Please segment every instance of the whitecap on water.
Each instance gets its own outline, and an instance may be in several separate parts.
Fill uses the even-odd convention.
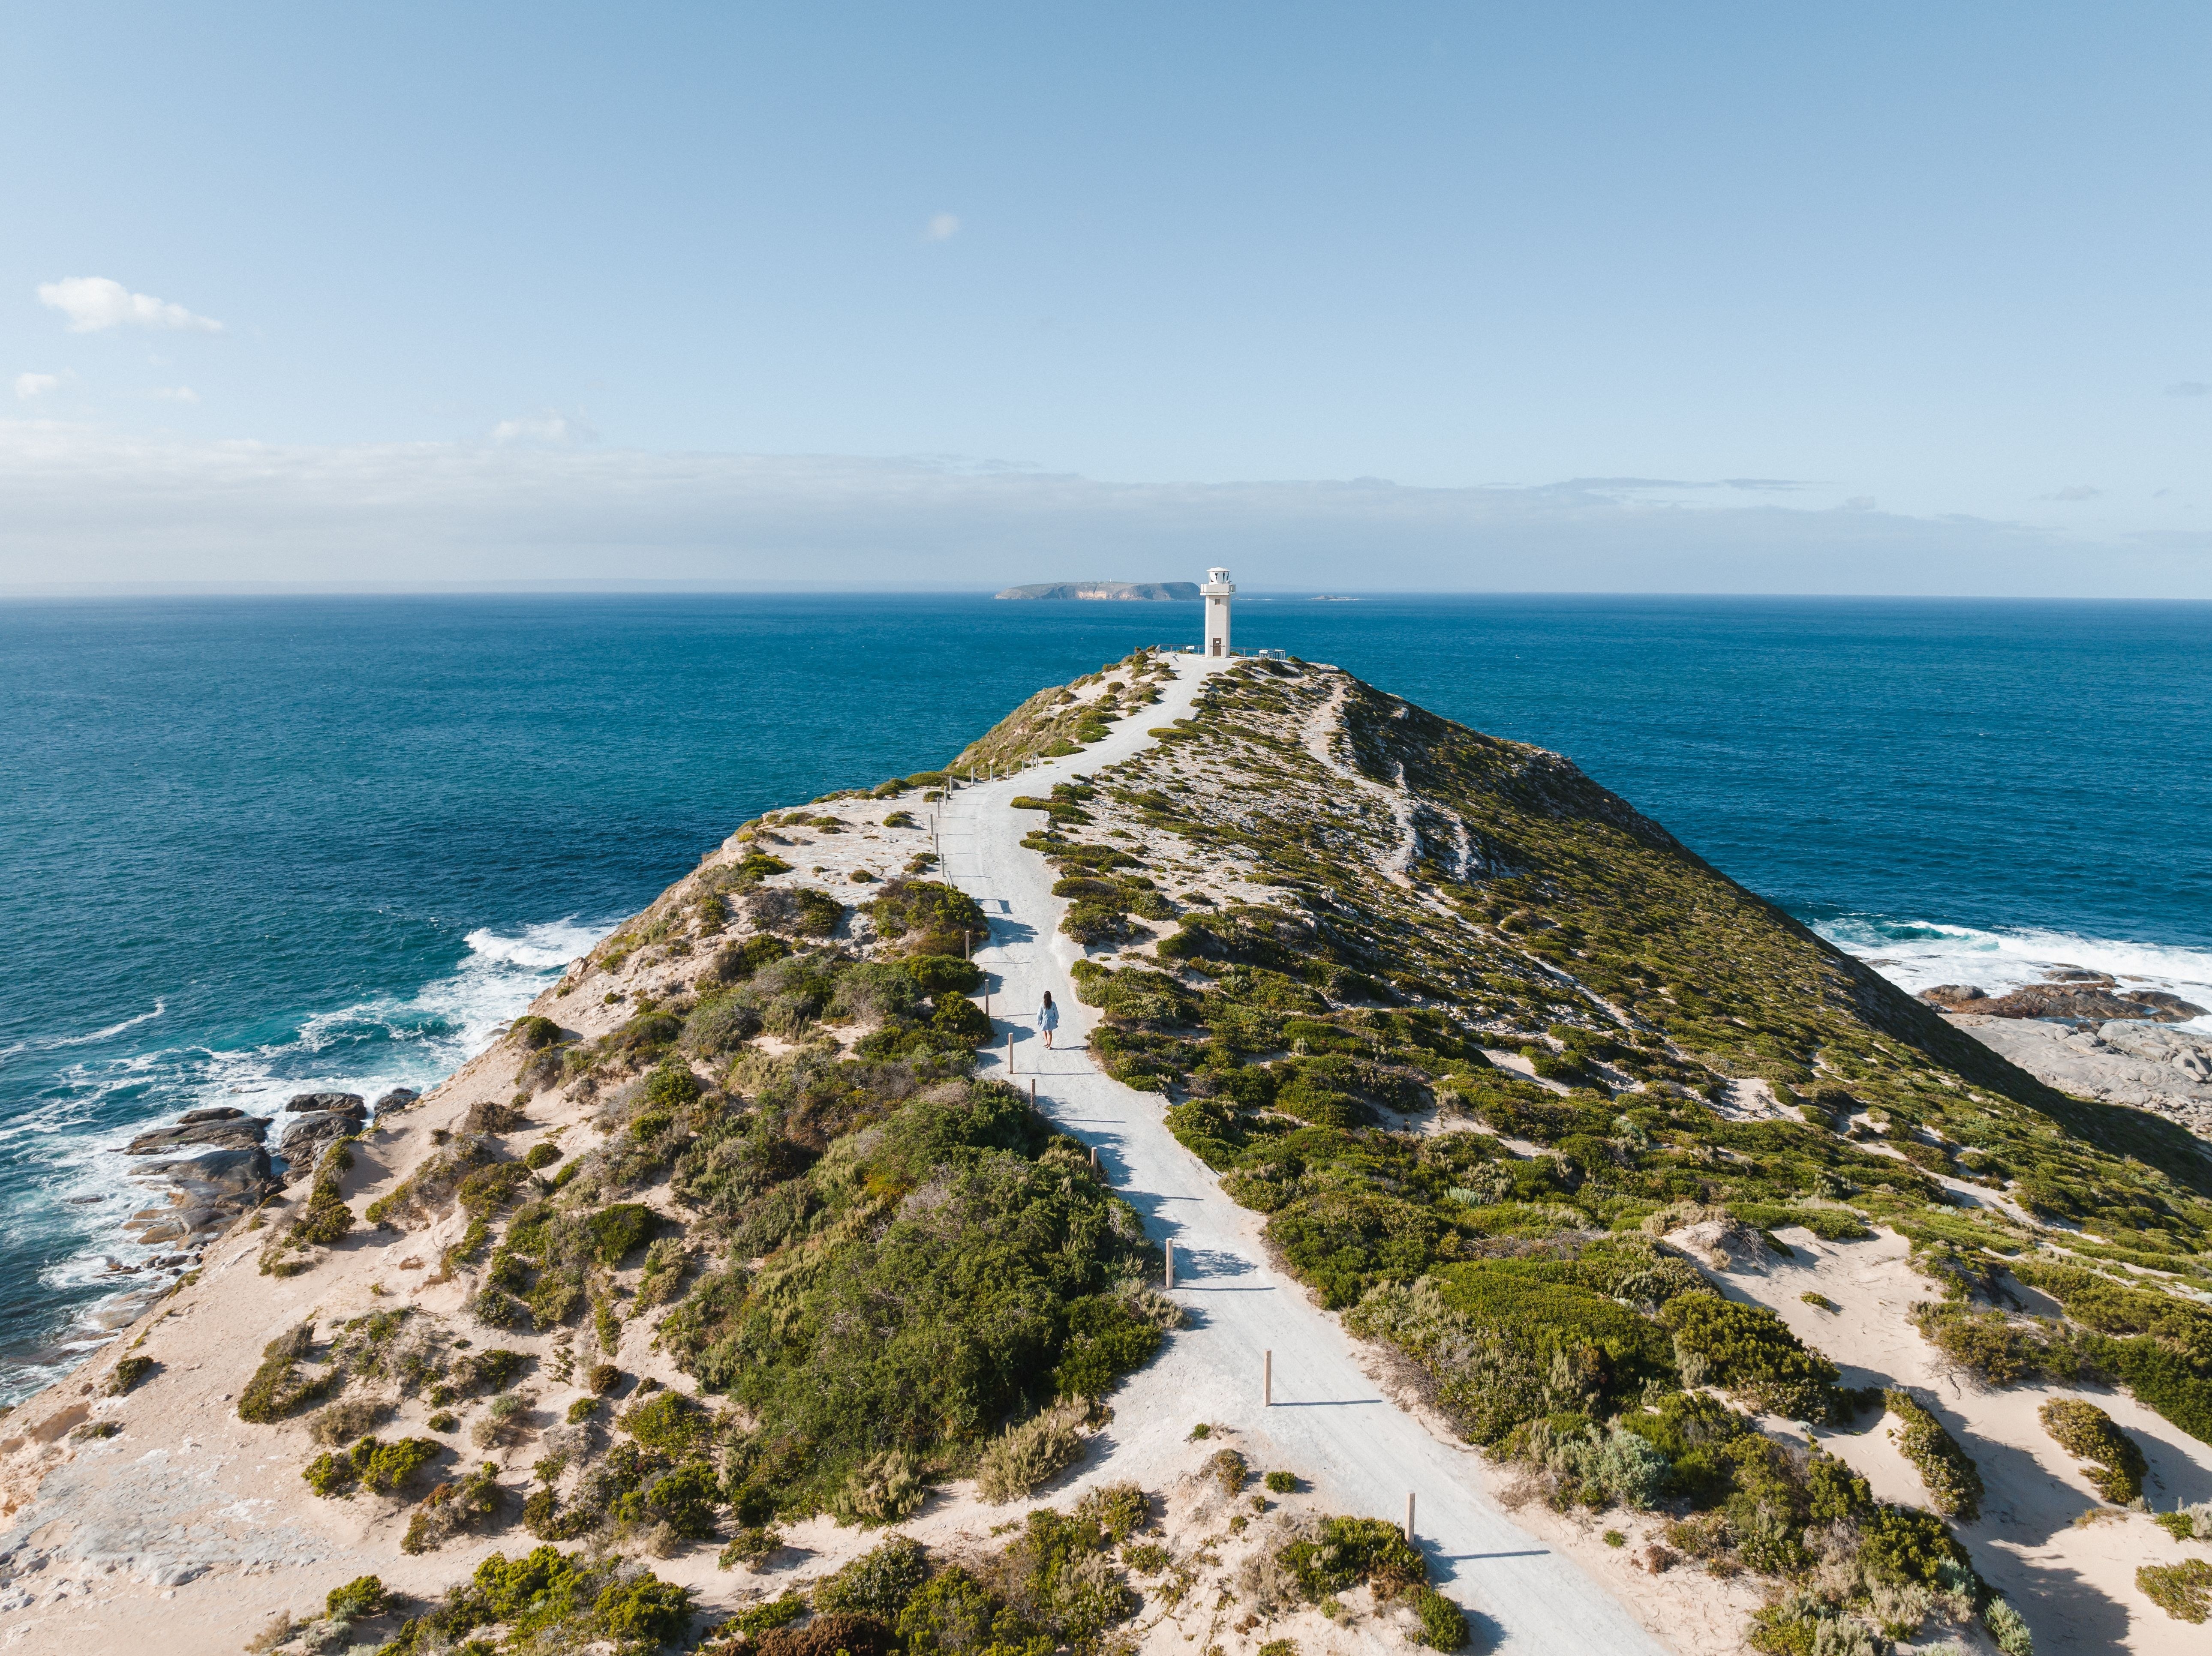
[[[410,994],[380,996],[303,1018],[288,1037],[245,1048],[179,1046],[85,1059],[63,1071],[60,1094],[0,1127],[0,1142],[36,1140],[34,1154],[49,1171],[35,1190],[9,1204],[5,1219],[20,1232],[46,1230],[67,1253],[40,1275],[44,1285],[76,1299],[112,1281],[117,1290],[77,1306],[75,1322],[36,1357],[0,1363],[0,1396],[18,1397],[64,1371],[103,1338],[111,1313],[146,1289],[146,1278],[110,1272],[109,1258],[131,1264],[164,1251],[132,1245],[112,1225],[148,1200],[149,1187],[131,1177],[144,1165],[118,1154],[136,1135],[191,1108],[225,1105],[275,1116],[294,1094],[328,1090],[356,1093],[371,1101],[396,1087],[428,1091],[489,1043],[559,973],[612,928],[570,917],[512,930],[483,929],[466,934],[467,952],[449,973]],[[161,1015],[160,1001],[153,1010],[97,1032],[34,1043],[40,1050],[109,1040]]]
[[[2048,980],[2054,970],[2076,968],[2110,975],[2124,990],[2160,990],[2200,1006],[2212,1007],[2212,950],[2102,938],[2053,930],[2027,929],[1987,930],[1938,922],[1852,913],[1815,923],[1814,930],[1912,994],[1944,983],[1976,986],[1993,996]],[[2212,1031],[2212,1014],[2181,1027]]]

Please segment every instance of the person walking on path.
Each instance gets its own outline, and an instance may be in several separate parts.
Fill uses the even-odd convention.
[[[1059,1021],[1059,1013],[1050,992],[1047,990],[1043,993],[1042,1002],[1038,1015],[1038,1027],[1042,1030],[1046,1048],[1052,1049],[1053,1035]]]

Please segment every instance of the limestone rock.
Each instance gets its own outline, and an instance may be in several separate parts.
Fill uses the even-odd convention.
[[[2212,1139],[2212,1037],[2130,1019],[2082,1028],[2057,1022],[1954,1013],[1948,1021],[2046,1083],[2071,1094],[2150,1110],[2176,1120],[2200,1136]]]

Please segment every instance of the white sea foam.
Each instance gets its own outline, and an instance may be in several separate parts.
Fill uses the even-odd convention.
[[[2028,928],[1991,930],[1925,920],[1898,920],[1872,915],[1846,915],[1817,924],[1814,930],[1912,993],[1942,984],[1971,985],[1994,995],[2046,980],[2051,971],[2066,966],[2106,974],[2118,980],[2122,988],[2162,991],[2212,1009],[2212,950],[2094,937],[2063,931]],[[2212,1032],[2212,1014],[2182,1026]]]
[[[452,972],[408,996],[381,996],[305,1018],[289,1038],[242,1048],[173,1047],[80,1060],[64,1070],[64,1094],[0,1126],[0,1146],[12,1142],[46,1166],[50,1176],[12,1221],[73,1230],[89,1223],[86,1246],[41,1274],[47,1287],[71,1290],[114,1281],[117,1292],[83,1307],[82,1325],[65,1333],[46,1362],[9,1365],[0,1391],[20,1396],[76,1361],[78,1346],[100,1344],[101,1309],[145,1287],[143,1277],[108,1276],[107,1259],[131,1262],[161,1250],[136,1247],[116,1226],[148,1201],[149,1188],[132,1177],[145,1162],[118,1154],[138,1133],[191,1108],[227,1104],[274,1116],[294,1095],[312,1091],[349,1091],[373,1101],[397,1086],[428,1091],[487,1045],[559,972],[611,929],[571,916],[508,931],[486,929],[467,934],[468,950]],[[41,1050],[109,1040],[161,1015],[159,1001],[153,1010],[94,1034],[38,1043]],[[146,1098],[136,1109],[123,1106],[118,1095]]]
[[[149,1011],[124,1020],[101,1029],[79,1035],[57,1038],[40,1043],[40,1050],[55,1050],[96,1043],[113,1037],[131,1028],[161,1017],[166,1010],[165,1002],[158,998],[155,1005]]]

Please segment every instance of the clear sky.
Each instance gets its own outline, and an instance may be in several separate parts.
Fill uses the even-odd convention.
[[[1689,4],[126,5],[6,6],[0,134],[0,582],[665,578],[811,585],[1179,576],[1216,550],[1292,585],[1774,591],[2069,591],[2212,597],[2211,11],[2200,4]]]

